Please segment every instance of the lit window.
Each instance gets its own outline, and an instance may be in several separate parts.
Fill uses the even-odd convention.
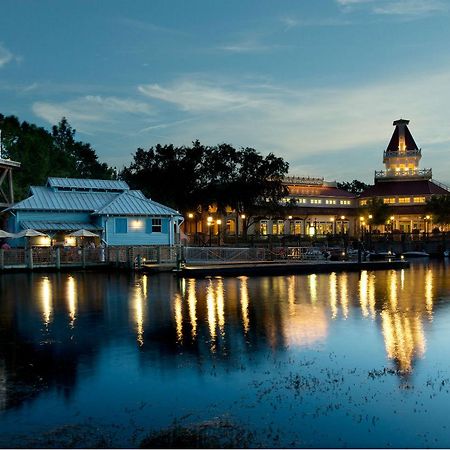
[[[410,197],[399,197],[399,203],[410,203]]]
[[[426,200],[425,197],[414,197],[414,203],[425,203]]]
[[[326,200],[326,204],[336,204],[336,200]]]
[[[284,234],[284,221],[282,220],[276,220],[278,221],[273,221],[272,226],[272,234],[276,235],[280,235]]]
[[[260,234],[263,235],[267,235],[267,220],[261,220],[260,223]]]
[[[383,201],[384,204],[391,204],[395,203],[395,198],[384,198]]]
[[[322,202],[322,200],[318,199],[312,199],[309,201],[313,204],[321,204]]]
[[[367,200],[360,200],[360,206],[364,206],[367,205]]]

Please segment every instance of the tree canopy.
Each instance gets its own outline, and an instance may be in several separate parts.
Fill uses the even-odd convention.
[[[380,199],[374,198],[369,200],[367,206],[359,209],[359,214],[367,218],[371,215],[370,223],[373,225],[382,225],[386,223],[389,217],[390,213],[389,206]]]
[[[52,127],[52,132],[25,121],[21,122],[14,116],[5,116],[0,113],[0,127],[2,134],[2,157],[21,162],[21,168],[14,173],[14,188],[16,200],[20,200],[27,196],[30,185],[42,185],[49,176],[64,177],[111,179],[116,172],[106,164],[99,162],[97,154],[90,144],[84,143],[75,139],[76,130],[71,127],[66,118],[62,118],[58,125]]]
[[[444,195],[442,196],[432,196],[427,202],[426,206],[426,210],[432,217],[432,221],[437,224],[446,225],[450,224],[450,195]]]
[[[169,205],[183,212],[192,211],[200,207],[205,208],[214,204],[222,211],[231,206],[237,213],[245,213],[247,218],[253,216],[262,208],[278,207],[279,200],[287,193],[282,181],[288,170],[288,164],[283,159],[270,154],[263,156],[253,148],[245,148],[237,149],[227,143],[214,146],[206,146],[195,140],[190,147],[176,147],[172,145],[157,145],[146,150],[139,148],[133,156],[133,162],[122,170],[120,177],[130,184],[132,188],[140,189],[148,196],[158,201]]]
[[[369,187],[369,185],[356,179],[351,182],[338,182],[337,185],[338,187],[356,195],[360,194]]]

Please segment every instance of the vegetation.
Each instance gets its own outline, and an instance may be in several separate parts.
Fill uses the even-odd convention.
[[[450,224],[450,195],[445,195],[443,196],[432,196],[427,202],[426,206],[426,210],[432,217],[432,222],[442,225],[446,225]]]
[[[360,194],[369,187],[369,185],[356,179],[351,182],[338,182],[337,185],[338,187],[347,191],[354,194],[358,195]]]
[[[205,146],[197,140],[189,147],[176,147],[172,145],[157,145],[147,150],[139,148],[133,156],[133,164],[124,168],[120,175],[132,188],[140,189],[148,196],[158,201],[171,206],[182,212],[193,211],[206,211],[210,205],[217,205],[218,211],[223,212],[228,206],[239,214],[246,214],[246,227],[250,226],[261,211],[268,213],[279,208],[279,200],[288,193],[282,181],[288,170],[288,163],[271,153],[265,157],[252,148],[236,149],[227,143],[212,147]]]
[[[66,119],[62,118],[58,125],[52,127],[51,133],[43,128],[27,122],[20,122],[16,116],[5,116],[0,113],[0,127],[2,134],[2,157],[21,162],[21,169],[14,172],[14,188],[16,200],[21,200],[27,196],[30,185],[43,185],[48,176],[65,177],[111,179],[116,172],[106,164],[99,162],[95,150],[87,143],[80,142],[75,139],[76,130],[72,128]]]
[[[374,198],[368,201],[368,205],[364,207],[359,209],[359,215],[364,216],[362,217],[368,218],[370,214],[372,216],[369,223],[372,225],[382,225],[386,223],[389,217],[390,213],[389,206],[383,203],[381,199]]]

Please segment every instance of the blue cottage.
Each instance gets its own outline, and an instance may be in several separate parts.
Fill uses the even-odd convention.
[[[54,241],[64,241],[64,236],[74,231],[85,229],[98,234],[104,244],[108,246],[171,245],[179,243],[180,228],[183,218],[178,211],[146,198],[140,190],[131,190],[126,182],[115,180],[77,179],[67,178],[56,178],[50,177],[45,186],[30,188],[31,196],[7,209],[10,213],[8,229],[15,234],[25,229],[34,229],[50,235]]]

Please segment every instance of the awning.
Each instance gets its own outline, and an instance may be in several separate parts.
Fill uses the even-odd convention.
[[[93,231],[101,231],[102,228],[93,224],[89,223],[71,222],[61,222],[39,221],[21,221],[20,226],[25,229],[33,229],[41,231],[74,231],[82,229]]]

